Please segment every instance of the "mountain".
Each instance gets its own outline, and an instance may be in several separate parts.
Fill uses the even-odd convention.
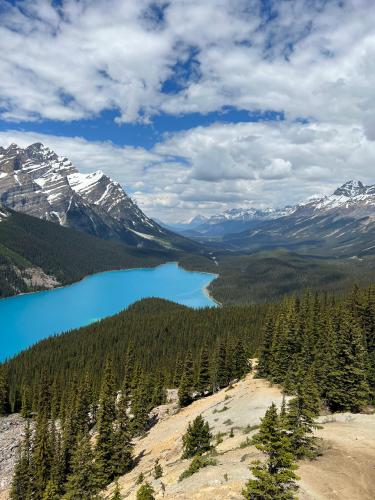
[[[268,221],[264,221],[255,228],[248,229],[238,234],[227,234],[223,239],[227,248],[246,250],[268,249],[281,247],[327,255],[354,256],[361,256],[375,253],[375,185],[365,186],[359,181],[350,180],[339,187],[329,196],[318,197],[297,205],[291,209],[289,214],[283,217]]]
[[[259,221],[270,220],[282,217],[289,214],[292,209],[291,207],[286,207],[282,209],[265,208],[267,209],[245,208],[235,208],[229,209],[221,213],[206,217],[207,216],[197,215],[185,223],[169,224],[168,227],[186,236],[199,238],[200,237],[213,238],[222,236],[226,234],[237,233],[258,225]]]
[[[59,156],[41,143],[35,143],[23,149],[12,143],[8,148],[0,148],[0,204],[15,210],[68,227],[80,230],[101,238],[118,240],[133,246],[152,248],[179,248],[188,249],[197,248],[196,244],[178,236],[167,230],[145,215],[124,191],[120,184],[112,180],[100,170],[86,174],[80,173],[66,157]]]

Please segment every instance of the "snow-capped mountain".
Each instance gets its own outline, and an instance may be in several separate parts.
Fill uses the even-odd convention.
[[[365,186],[359,181],[351,180],[338,187],[330,196],[316,197],[294,207],[293,212],[300,213],[304,212],[311,213],[320,213],[332,211],[338,211],[341,213],[348,212],[354,217],[361,217],[367,214],[374,215],[375,201],[375,185]]]
[[[174,235],[146,216],[124,191],[120,184],[112,180],[100,170],[89,174],[79,173],[68,158],[59,156],[41,143],[35,143],[23,149],[12,143],[7,149],[0,147],[0,204],[11,209],[77,229],[107,239],[112,238],[121,240],[131,245],[160,247],[170,246]]]
[[[238,234],[227,234],[224,239],[231,248],[253,249],[283,247],[299,249],[303,248],[324,253],[332,252],[336,255],[353,255],[375,253],[375,185],[365,186],[359,181],[351,180],[339,187],[329,196],[316,197],[291,208],[288,215],[260,223],[255,227],[250,227]]]
[[[288,206],[282,209],[264,208],[266,209],[248,208],[235,208],[229,209],[221,213],[210,216],[197,215],[185,223],[170,225],[170,227],[188,236],[192,236],[217,237],[226,234],[236,233],[244,230],[247,228],[256,226],[258,222],[283,217],[289,214],[294,209]]]

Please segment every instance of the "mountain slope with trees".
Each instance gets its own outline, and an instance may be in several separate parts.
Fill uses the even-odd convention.
[[[213,268],[213,264],[207,257],[166,249],[158,249],[136,248],[117,242],[104,240],[73,229],[68,228],[8,209],[2,208],[3,216],[0,221],[0,297],[4,297],[18,293],[38,290],[58,285],[65,285],[81,279],[90,274],[97,272],[115,269],[154,266],[169,261],[184,260],[193,262],[194,265]],[[32,280],[33,276],[42,274],[45,280]]]

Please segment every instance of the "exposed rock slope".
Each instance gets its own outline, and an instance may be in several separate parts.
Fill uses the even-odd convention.
[[[280,390],[276,387],[271,387],[267,381],[260,379],[254,379],[250,374],[246,379],[235,384],[233,389],[221,391],[213,396],[197,401],[190,406],[175,414],[176,404],[172,403],[161,408],[162,417],[146,436],[136,442],[135,452],[141,458],[134,470],[120,479],[119,484],[124,498],[135,499],[138,486],[134,485],[141,471],[156,490],[156,499],[205,500],[210,497],[216,500],[242,499],[241,490],[250,476],[249,462],[262,457],[255,447],[242,444],[257,430],[247,432],[250,426],[257,425],[272,401],[280,405],[282,398]],[[353,500],[371,500],[375,489],[375,476],[373,472],[375,464],[375,419],[373,415],[352,415],[344,414],[328,418],[331,422],[324,425],[318,434],[324,437],[327,449],[322,457],[312,462],[308,461],[300,462],[299,475],[301,476],[299,498],[305,500],[326,500],[330,499]],[[213,434],[226,433],[222,442],[217,447],[217,465],[205,467],[192,476],[178,483],[179,475],[190,465],[190,460],[181,460],[182,448],[182,437],[188,425],[200,413],[210,424]],[[160,460],[164,472],[161,479],[155,480],[152,474],[156,458]],[[108,489],[106,498],[109,498],[113,487]],[[234,431],[234,437],[228,436],[232,427]],[[165,489],[163,494],[162,483]]]

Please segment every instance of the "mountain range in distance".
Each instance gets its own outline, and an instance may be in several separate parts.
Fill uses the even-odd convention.
[[[329,196],[316,197],[294,206],[287,206],[281,209],[232,209],[211,217],[196,217],[182,227],[172,225],[170,227],[184,235],[204,241],[211,241],[229,250],[251,251],[279,247],[322,254],[345,256],[375,254],[375,185],[365,186],[361,181],[349,180],[339,187]]]

